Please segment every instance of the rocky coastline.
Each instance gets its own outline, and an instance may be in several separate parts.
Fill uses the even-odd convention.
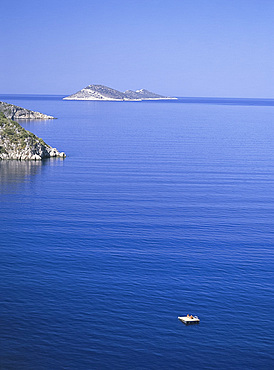
[[[26,130],[18,123],[6,117],[4,113],[0,111],[0,160],[41,160],[46,158],[57,157],[65,158],[66,156],[64,152],[60,152],[56,149],[45,143],[43,140],[32,133]]]
[[[13,120],[28,119],[39,119],[44,120],[51,119],[55,119],[55,117],[51,116],[38,112],[37,112],[27,109],[11,104],[3,102],[0,101],[0,112],[3,112],[6,117]]]

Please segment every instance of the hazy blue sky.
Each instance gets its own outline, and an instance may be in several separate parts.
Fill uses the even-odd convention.
[[[274,98],[274,0],[95,0],[10,0],[1,2],[1,47],[0,70],[1,86],[0,93],[27,93],[70,94],[90,84],[102,84],[122,90],[144,88],[157,92],[177,96],[262,97]]]

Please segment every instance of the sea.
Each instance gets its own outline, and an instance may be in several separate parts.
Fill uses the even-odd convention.
[[[67,155],[66,159],[50,159],[42,161],[0,161],[0,244],[1,250],[0,279],[0,368],[7,370],[171,369],[274,369],[274,363],[274,154],[274,99],[182,98],[175,101],[120,102],[64,101],[60,95],[1,95],[0,100],[57,117],[53,120],[20,121],[21,125]],[[197,315],[201,323],[194,325],[185,325],[177,318],[188,314]]]

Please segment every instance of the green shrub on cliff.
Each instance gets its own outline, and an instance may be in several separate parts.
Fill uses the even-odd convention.
[[[2,140],[3,141],[7,140],[11,143],[21,148],[25,148],[27,144],[34,145],[38,142],[47,147],[50,147],[43,140],[32,133],[26,130],[18,123],[14,121],[7,119],[4,113],[0,111],[0,145]]]

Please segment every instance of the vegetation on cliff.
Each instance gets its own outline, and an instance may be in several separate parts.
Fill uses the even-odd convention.
[[[61,156],[59,157],[65,157],[64,152],[60,153],[54,148],[45,143],[43,140],[32,133],[26,130],[18,123],[7,118],[3,112],[0,112],[0,159],[14,159],[25,160],[29,159],[36,160],[40,160],[44,158]]]

